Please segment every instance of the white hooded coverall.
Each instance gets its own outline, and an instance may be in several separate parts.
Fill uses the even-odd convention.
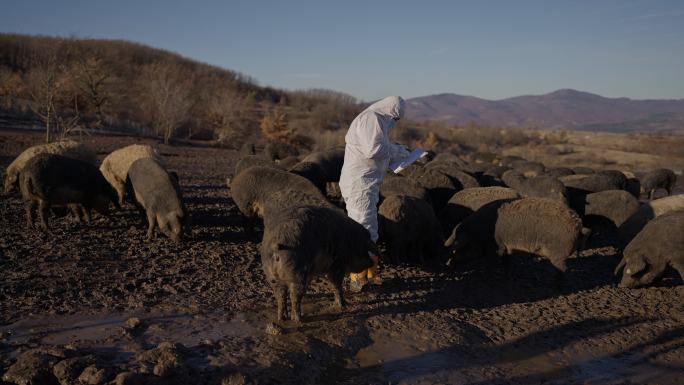
[[[378,229],[377,208],[380,186],[390,162],[408,156],[409,152],[404,145],[390,144],[388,135],[396,120],[404,116],[405,102],[400,96],[389,96],[375,103],[362,112],[353,120],[345,137],[346,146],[343,166],[339,183],[341,193],[346,205],[348,216],[365,227],[370,233],[372,241],[376,242],[378,238]]]

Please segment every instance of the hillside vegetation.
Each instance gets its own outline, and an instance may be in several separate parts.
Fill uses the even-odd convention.
[[[157,136],[169,142],[176,138],[211,139],[234,145],[260,136],[260,131],[286,130],[285,138],[310,147],[313,143],[315,134],[340,128],[347,125],[360,110],[359,102],[349,95],[327,90],[286,91],[258,85],[253,79],[236,72],[191,60],[174,53],[126,41],[44,37],[0,33],[0,119],[26,125],[47,127],[46,139],[51,140],[85,130],[103,130]]]

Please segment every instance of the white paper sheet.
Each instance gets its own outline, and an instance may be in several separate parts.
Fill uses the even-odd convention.
[[[423,156],[424,156],[428,153],[420,148],[416,148],[406,157],[402,159],[392,162],[389,167],[395,174],[400,172],[413,163]]]

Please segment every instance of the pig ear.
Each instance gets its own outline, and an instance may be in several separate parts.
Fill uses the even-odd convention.
[[[458,233],[461,225],[460,222],[454,229],[451,234],[449,238],[444,242],[444,247],[451,247],[458,248],[462,247],[464,243],[468,241],[467,234],[463,233]]]
[[[626,259],[623,257],[617,266],[614,271],[614,275],[619,275],[621,270],[623,269],[626,263]]]
[[[452,230],[451,234],[448,239],[444,242],[444,247],[450,247],[455,243],[456,235],[457,231],[460,226],[460,224],[459,224]]]

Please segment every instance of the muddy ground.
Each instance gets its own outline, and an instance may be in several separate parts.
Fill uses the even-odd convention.
[[[298,384],[507,384],[572,383],[595,384],[680,384],[684,375],[684,286],[673,271],[656,287],[633,290],[618,288],[612,272],[619,259],[606,236],[598,235],[580,256],[569,261],[566,289],[559,293],[554,287],[552,269],[543,263],[524,259],[515,260],[512,280],[478,271],[449,272],[439,267],[425,269],[409,266],[382,266],[383,285],[355,294],[345,292],[350,306],[341,313],[332,309],[332,294],[327,282],[316,282],[304,298],[304,324],[266,328],[275,315],[274,299],[264,279],[257,250],[261,234],[249,236],[242,229],[243,222],[224,183],[237,158],[236,151],[201,147],[172,147],[130,137],[90,137],[83,139],[102,156],[118,147],[137,142],[155,144],[178,173],[193,223],[191,239],[177,246],[163,238],[146,243],[143,222],[131,205],[107,217],[98,216],[88,225],[79,225],[66,218],[52,218],[52,235],[25,230],[24,208],[18,194],[0,200],[0,368],[4,381],[44,383],[79,383]],[[2,171],[23,148],[42,141],[42,134],[0,130],[0,167]]]

